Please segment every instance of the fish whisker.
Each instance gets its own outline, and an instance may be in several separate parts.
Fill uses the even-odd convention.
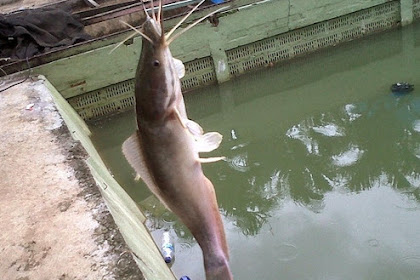
[[[156,21],[157,21],[155,13],[154,0],[151,0],[152,12],[152,18]]]
[[[161,42],[165,43],[165,38],[163,22],[162,4],[162,2],[164,0],[159,0],[159,6],[158,13],[158,17],[161,29]]]
[[[111,54],[113,52],[119,47],[123,44],[128,40],[134,37],[134,36],[138,33],[134,32],[133,33],[118,44],[108,53]]]
[[[169,32],[165,35],[165,39],[168,40],[169,38],[178,27],[195,11],[205,0],[200,1],[195,7],[188,12],[188,14],[183,17]]]
[[[142,2],[143,9],[147,18],[151,18],[150,17],[149,13],[148,13],[143,0],[139,0]]]
[[[158,20],[162,23],[163,22],[162,15],[162,0],[159,0],[159,7],[157,16]]]
[[[153,45],[154,45],[154,42],[146,35],[142,32],[137,29],[131,25],[123,21],[119,21],[122,23],[127,26],[133,30],[137,33],[141,35],[142,37],[146,39]]]

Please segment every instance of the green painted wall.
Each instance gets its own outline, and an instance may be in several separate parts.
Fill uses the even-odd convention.
[[[290,23],[289,27],[293,29],[309,25],[313,23],[322,21],[340,16],[385,3],[392,1],[386,0],[344,0],[340,1],[334,0],[320,0],[316,1],[296,0],[291,0],[290,9]]]
[[[232,6],[228,11],[221,14],[219,25],[214,28],[208,21],[200,24],[179,38],[171,47],[173,55],[184,61],[189,61],[202,57],[213,55],[218,59],[223,58],[223,51],[302,27],[388,2],[393,2],[386,0],[322,0],[318,1],[296,0],[279,0],[263,1],[249,6],[250,0],[237,0],[225,6]],[[62,59],[37,67],[35,71],[46,76],[63,95],[67,98],[81,94],[122,81],[133,78],[141,47],[141,38],[136,37],[133,44],[122,46],[111,54],[108,53],[116,45],[113,44]],[[412,0],[401,0],[401,11],[404,23],[408,23],[412,20],[413,8]],[[170,28],[178,19],[174,19],[165,23],[165,27]],[[223,73],[217,73],[221,80],[229,78]],[[210,11],[202,11],[194,16],[197,17]]]

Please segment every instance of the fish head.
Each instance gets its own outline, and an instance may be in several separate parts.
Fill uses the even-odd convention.
[[[142,37],[147,40],[150,44],[154,45],[158,45],[164,42],[166,38],[162,35],[162,31],[163,29],[160,20],[150,17],[147,13],[146,15],[146,19],[143,23],[141,27],[142,32],[146,36]]]
[[[136,104],[137,112],[142,114],[145,119],[156,120],[164,118],[166,113],[168,112],[168,108],[172,106],[181,93],[179,76],[175,66],[175,63],[165,38],[162,25],[158,21],[148,16],[142,27],[143,36],[142,45],[142,50],[140,60],[137,68],[136,79]]]

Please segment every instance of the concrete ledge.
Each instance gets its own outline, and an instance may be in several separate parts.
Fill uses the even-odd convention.
[[[51,95],[44,82],[26,75],[5,78],[0,80],[0,172],[1,176],[0,189],[0,225],[2,229],[0,236],[0,247],[2,251],[0,258],[0,279],[64,279],[109,280],[116,279],[139,280],[144,279],[132,256],[124,253],[129,250],[108,210],[85,161],[87,154],[80,142],[74,140],[59,113]]]

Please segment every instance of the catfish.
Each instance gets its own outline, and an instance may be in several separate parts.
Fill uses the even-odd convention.
[[[182,62],[173,58],[168,45],[184,31],[170,37],[175,30],[198,5],[179,23],[165,35],[162,20],[162,5],[160,1],[158,15],[152,12],[152,18],[145,10],[146,20],[138,31],[142,36],[142,49],[135,76],[135,107],[137,130],[122,144],[122,150],[127,160],[140,178],[145,182],[147,186],[169,210],[176,214],[192,233],[202,250],[205,270],[207,280],[226,280],[233,279],[229,265],[229,253],[224,228],[218,206],[215,190],[211,181],[204,175],[201,163],[216,162],[224,157],[200,158],[199,153],[212,151],[217,148],[222,140],[222,135],[216,132],[204,133],[200,125],[188,118],[182,93],[180,79],[185,73]]]

